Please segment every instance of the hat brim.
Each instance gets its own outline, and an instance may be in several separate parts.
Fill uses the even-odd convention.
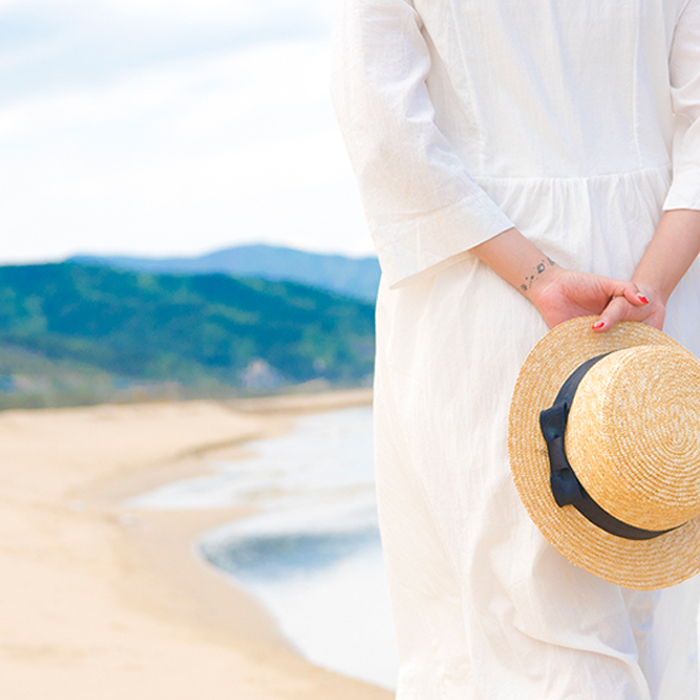
[[[533,348],[521,368],[514,390],[509,413],[508,448],[514,483],[528,514],[547,540],[571,562],[599,577],[627,588],[642,590],[659,589],[679,583],[700,571],[700,516],[674,530],[650,540],[634,541],[614,536],[597,527],[571,506],[559,507],[554,500],[549,483],[550,467],[546,445],[539,426],[540,411],[551,406],[562,384],[577,367],[590,358],[607,352],[640,345],[681,346],[665,334],[645,324],[628,322],[619,323],[605,333],[595,333],[590,329],[594,318],[585,316],[556,326]]]

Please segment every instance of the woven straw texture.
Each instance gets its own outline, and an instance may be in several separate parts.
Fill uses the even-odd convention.
[[[508,444],[514,483],[533,522],[553,546],[575,564],[604,579],[631,589],[650,590],[674,585],[700,572],[700,361],[666,335],[642,323],[621,323],[603,334],[591,332],[592,317],[576,319],[556,327],[535,346],[520,370],[510,408]],[[595,500],[615,517],[637,527],[657,530],[682,525],[677,529],[651,540],[634,541],[616,537],[595,526],[571,506],[560,508],[553,499],[549,483],[550,471],[546,445],[539,427],[540,410],[550,407],[565,380],[583,361],[601,354],[622,349],[597,363],[582,380],[572,405],[565,440],[567,456],[581,482]]]

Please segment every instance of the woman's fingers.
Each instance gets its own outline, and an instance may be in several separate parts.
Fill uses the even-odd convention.
[[[623,297],[630,303],[635,306],[643,306],[648,304],[649,300],[633,282],[623,282],[611,279],[612,287],[612,297]]]
[[[603,332],[619,321],[628,319],[636,314],[632,313],[629,304],[636,308],[648,306],[650,302],[648,297],[632,282],[624,282],[606,278],[606,282],[610,283],[611,298],[592,327],[595,332]]]
[[[650,295],[644,291],[638,294],[644,301],[634,306],[628,301],[627,296],[617,296],[611,299],[598,318],[592,325],[593,330],[597,332],[603,332],[611,328],[619,321],[640,321],[662,330],[665,316],[665,309],[663,305],[655,295]]]
[[[592,324],[592,329],[597,332],[604,332],[610,328],[619,321],[623,320],[627,317],[629,309],[628,301],[626,296],[615,296],[608,304],[602,312],[597,320]]]
[[[530,298],[540,312],[550,328],[560,323],[579,316],[599,315],[592,327],[595,331],[600,332],[607,330],[620,320],[635,320],[648,322],[653,317],[658,316],[659,302],[655,295],[649,296],[647,288],[640,289],[635,283],[592,274],[562,270],[552,277],[546,285],[541,285]]]

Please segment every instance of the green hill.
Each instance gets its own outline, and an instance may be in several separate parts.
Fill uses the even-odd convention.
[[[221,274],[192,276],[154,275],[65,263],[61,264],[0,267],[0,345],[36,357],[106,373],[115,381],[176,382],[187,387],[222,385],[255,391],[318,379],[341,384],[357,384],[373,372],[373,306],[293,283],[235,279]],[[9,360],[4,372],[12,374]]]

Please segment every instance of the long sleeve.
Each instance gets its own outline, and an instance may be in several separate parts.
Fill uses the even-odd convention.
[[[673,181],[664,205],[664,210],[681,209],[691,209],[700,210],[700,0],[691,0],[684,9],[676,28],[669,63],[673,108],[676,118],[676,128],[673,147]]]
[[[404,285],[415,275],[430,268],[437,269],[458,259],[470,248],[513,226],[508,218],[477,184],[435,123],[435,113],[426,82],[431,68],[431,58],[420,17],[409,0],[345,0],[336,29],[333,98],[339,121],[355,172],[369,225],[384,274],[392,286]]]

